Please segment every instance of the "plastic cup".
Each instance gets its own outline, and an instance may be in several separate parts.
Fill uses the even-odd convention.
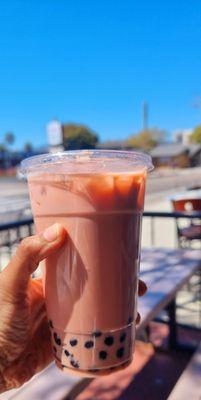
[[[68,232],[68,239],[62,248],[43,262],[44,266],[43,284],[47,311],[52,340],[52,348],[57,366],[64,371],[81,373],[87,376],[97,376],[110,373],[125,367],[132,361],[135,341],[135,326],[139,269],[141,227],[147,171],[152,169],[151,157],[143,153],[120,151],[81,150],[52,154],[47,154],[29,158],[22,162],[21,169],[27,174],[32,209],[36,230],[39,233],[56,222],[62,224]]]

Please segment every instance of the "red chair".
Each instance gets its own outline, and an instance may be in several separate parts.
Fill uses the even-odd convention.
[[[176,220],[178,237],[178,241],[179,247],[190,247],[193,240],[201,240],[201,220],[196,218],[197,219],[187,220],[190,222],[187,226],[183,227],[181,224],[181,220],[183,220],[183,218],[181,219],[177,218]],[[180,199],[178,200],[172,200],[174,211],[179,212],[184,212],[201,211],[201,199]]]

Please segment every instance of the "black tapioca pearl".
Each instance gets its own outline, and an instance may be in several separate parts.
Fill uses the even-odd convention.
[[[92,336],[96,337],[96,338],[101,336],[102,334],[102,332],[100,331],[96,331],[92,333]]]
[[[118,349],[116,353],[117,358],[122,358],[124,354],[124,347],[122,347]]]
[[[70,355],[69,351],[66,349],[65,348],[64,352],[67,357],[71,356]]]
[[[103,360],[107,358],[107,352],[105,351],[100,351],[99,354],[99,358]]]
[[[120,337],[120,341],[121,343],[125,341],[126,337],[126,332],[122,333]]]
[[[54,337],[55,343],[60,346],[61,344],[61,339],[58,337],[56,332],[55,331],[53,335]]]
[[[113,345],[114,341],[114,340],[113,336],[109,336],[105,338],[104,343],[108,346],[109,346]]]
[[[71,340],[70,341],[70,345],[72,346],[76,346],[78,342],[77,339],[73,339]]]
[[[88,372],[94,373],[99,372],[99,369],[94,369],[96,368],[92,369],[88,369]]]
[[[48,321],[50,328],[54,329],[53,328],[53,324],[52,320],[50,320]]]
[[[84,344],[85,348],[89,349],[93,347],[94,346],[94,342],[91,340],[86,342],[85,341],[85,346]]]
[[[73,366],[75,368],[79,368],[79,365],[76,361],[72,360],[70,362],[71,366]]]

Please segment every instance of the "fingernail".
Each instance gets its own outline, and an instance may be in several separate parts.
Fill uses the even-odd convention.
[[[57,223],[47,228],[43,233],[43,237],[49,242],[55,241],[58,237],[58,225]]]

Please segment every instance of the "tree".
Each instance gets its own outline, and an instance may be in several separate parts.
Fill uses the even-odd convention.
[[[5,153],[6,149],[4,145],[5,144],[0,144],[0,153]]]
[[[91,130],[91,129],[84,125],[74,124],[65,124],[62,126],[64,142],[64,147],[69,150],[76,149],[90,149],[95,148],[98,142],[98,137],[96,133]]]
[[[15,139],[15,137],[13,133],[11,132],[7,132],[5,135],[5,141],[8,145],[12,145],[14,143]]]
[[[164,143],[166,139],[167,133],[167,131],[163,129],[160,129],[156,127],[149,129],[148,131],[150,134],[153,140],[154,140],[158,143],[156,144],[163,143]]]
[[[156,146],[157,142],[152,136],[148,130],[144,131],[141,131],[139,134],[130,136],[128,139],[127,143],[129,147],[132,147],[138,149],[143,149],[147,151],[151,150],[152,148]]]
[[[201,144],[201,125],[198,125],[194,130],[192,134],[191,133],[190,141],[192,142]]]
[[[167,131],[156,128],[153,128],[145,130],[139,132],[138,134],[130,136],[127,141],[127,145],[134,148],[138,149],[142,149],[148,151],[150,150],[158,144],[164,142],[166,136],[166,132]]]
[[[24,151],[28,153],[32,151],[33,149],[33,145],[29,142],[28,142],[24,144]]]

